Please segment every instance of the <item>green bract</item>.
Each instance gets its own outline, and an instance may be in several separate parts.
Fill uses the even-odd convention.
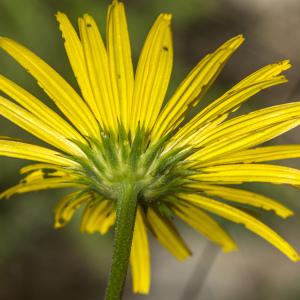
[[[149,136],[144,129],[138,129],[136,135],[132,138],[126,134],[124,127],[120,124],[120,134],[116,136],[102,130],[101,133],[101,139],[88,138],[88,145],[73,141],[83,152],[85,156],[79,157],[66,157],[78,163],[78,167],[71,170],[73,173],[78,175],[78,184],[86,185],[86,192],[94,192],[106,199],[117,200],[118,191],[123,182],[134,185],[138,192],[138,196],[140,204],[159,206],[159,204],[163,205],[163,199],[168,200],[168,197],[189,189],[183,186],[189,182],[188,176],[197,173],[186,166],[188,162],[187,158],[193,151],[191,147],[166,148],[169,141],[170,134],[150,145]]]

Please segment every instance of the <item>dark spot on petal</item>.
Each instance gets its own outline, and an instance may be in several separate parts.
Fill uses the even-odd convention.
[[[92,27],[92,25],[88,23],[88,24],[85,25],[88,27]]]
[[[164,51],[168,51],[169,50],[167,46],[164,46],[163,49]]]
[[[63,224],[64,226],[66,222],[64,218],[60,217],[58,221],[59,224],[63,226]]]

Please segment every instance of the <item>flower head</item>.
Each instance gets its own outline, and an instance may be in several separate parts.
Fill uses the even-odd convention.
[[[69,222],[78,207],[85,206],[80,225],[81,231],[106,233],[115,223],[119,197],[124,185],[131,185],[136,193],[137,207],[130,261],[132,270],[134,292],[147,293],[150,285],[150,270],[147,228],[151,231],[161,244],[177,258],[183,260],[192,254],[173,223],[173,218],[178,217],[227,252],[237,249],[235,242],[212,216],[217,215],[233,222],[244,224],[246,228],[268,241],[292,260],[298,261],[299,257],[295,250],[273,230],[248,213],[246,207],[252,206],[271,211],[284,218],[292,215],[292,211],[271,198],[235,187],[244,182],[262,182],[300,186],[300,170],[263,162],[300,157],[300,145],[268,146],[257,146],[299,125],[300,121],[300,103],[288,103],[261,109],[241,116],[229,118],[231,113],[236,110],[253,95],[268,87],[286,82],[285,78],[281,73],[290,67],[289,61],[284,61],[266,66],[245,78],[198,113],[187,123],[183,122],[187,113],[199,103],[227,61],[244,40],[242,36],[234,37],[222,45],[214,52],[205,56],[185,78],[163,107],[172,69],[173,53],[170,14],[161,14],[154,23],[147,37],[134,73],[129,37],[123,3],[114,0],[108,9],[106,40],[105,44],[94,20],[89,14],[79,18],[79,35],[64,13],[56,14],[64,40],[65,49],[81,92],[77,93],[56,71],[25,47],[8,38],[1,38],[0,46],[29,72],[62,113],[62,117],[31,94],[4,76],[0,75],[0,90],[10,98],[0,97],[0,114],[48,144],[50,148],[33,145],[16,139],[1,137],[0,142],[0,155],[36,161],[20,170],[25,177],[19,184],[2,193],[1,198],[8,198],[14,194],[45,189],[71,187],[75,190],[59,201],[55,210],[55,227],[60,228]]]

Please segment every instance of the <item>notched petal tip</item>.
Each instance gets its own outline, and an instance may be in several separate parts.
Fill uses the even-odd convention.
[[[245,41],[245,38],[243,34],[238,34],[240,35],[237,35],[228,40],[228,42],[237,42],[241,43]]]
[[[285,65],[289,65],[290,63],[290,59],[285,59],[280,61],[279,60],[278,64]]]
[[[243,34],[240,34],[235,37],[235,38],[245,40],[245,38]]]
[[[164,20],[169,21],[171,21],[172,17],[172,14],[166,13],[164,14],[163,15]]]
[[[280,216],[281,218],[286,219],[291,217],[295,215],[295,213],[293,211],[289,210],[287,210],[284,215],[283,212]]]
[[[161,21],[161,22],[166,21],[164,22],[170,23],[172,19],[172,14],[168,13],[161,13],[158,17],[157,19]]]
[[[226,44],[224,44],[225,47],[231,49],[237,49],[245,40],[244,36],[241,34],[239,35],[238,35],[234,37],[229,40],[228,41]]]
[[[86,13],[82,16],[82,18],[86,24],[87,27],[93,27],[91,26],[95,25],[95,23],[94,18],[90,15]]]
[[[57,11],[54,16],[55,16],[57,20],[62,17],[66,16],[66,14],[60,11]]]
[[[114,8],[120,6],[124,6],[124,3],[117,0],[112,0],[112,2],[110,6],[110,8]]]
[[[290,60],[287,59],[285,60],[280,61],[276,64],[281,67],[281,71],[283,71],[287,70],[292,67],[292,63],[291,65]]]

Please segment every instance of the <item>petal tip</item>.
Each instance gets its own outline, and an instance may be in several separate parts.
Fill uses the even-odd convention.
[[[169,21],[171,21],[172,17],[172,14],[165,14],[164,18]]]
[[[58,230],[59,229],[60,229],[64,226],[59,222],[55,222],[54,225],[54,229]]]
[[[149,293],[149,288],[145,289],[139,288],[141,289],[137,289],[133,290],[133,293],[137,294],[148,295]]]
[[[283,213],[282,211],[280,215],[277,211],[277,214],[284,219],[286,219],[290,217],[294,216],[294,212],[290,210],[286,209]]]
[[[0,36],[0,47],[2,47],[5,43],[9,41],[9,38]]]
[[[237,245],[235,244],[231,244],[233,245],[227,245],[222,248],[222,250],[224,253],[228,253],[235,252],[239,251],[239,249]]]
[[[165,21],[170,22],[172,18],[172,14],[168,13],[163,13],[158,16],[162,19],[161,20]]]
[[[243,34],[240,34],[236,36],[232,39],[237,40],[239,40],[243,42],[245,39],[245,38]]]
[[[57,11],[55,14],[56,18],[57,17],[64,15],[65,14],[60,11]]]
[[[292,254],[288,257],[294,262],[299,262],[300,260],[300,256],[299,258],[298,252],[297,254],[296,252]]]
[[[233,42],[232,46],[235,48],[239,47],[245,40],[245,37],[241,34],[238,35],[232,39],[232,43]]]
[[[292,67],[292,63],[291,65],[290,60],[286,59],[287,60],[283,60],[279,62],[278,61],[278,65],[279,65],[281,66],[283,71],[288,69]]]
[[[55,15],[56,20],[59,22],[63,21],[62,20],[62,19],[67,18],[66,14],[60,11],[57,11]]]

